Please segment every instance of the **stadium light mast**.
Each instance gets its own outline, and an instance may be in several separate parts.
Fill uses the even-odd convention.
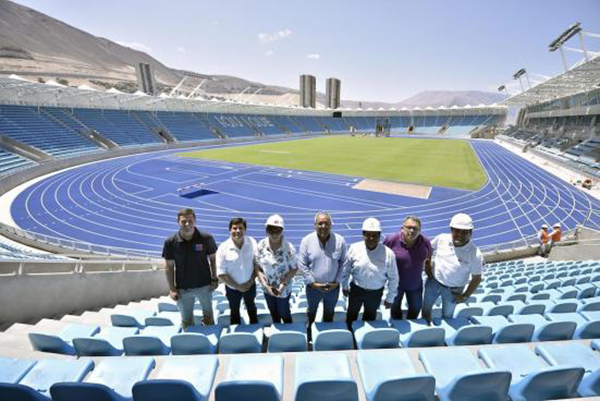
[[[568,68],[564,52],[563,45],[571,38],[576,35],[580,36],[579,37],[580,43],[582,47],[584,55],[586,61],[589,61],[589,56],[583,40],[581,24],[578,22],[568,28],[554,40],[550,43],[549,47],[549,51],[553,52],[557,50],[560,50],[563,66],[566,73]]]
[[[501,85],[498,89],[497,88],[498,92],[503,93],[508,96],[508,93],[505,85]]]
[[[518,79],[520,83],[521,88],[524,93],[525,90],[521,77],[524,75],[525,75],[528,83],[529,89],[531,89],[531,85],[528,74],[525,68],[523,68],[519,70],[513,75],[513,79]]]

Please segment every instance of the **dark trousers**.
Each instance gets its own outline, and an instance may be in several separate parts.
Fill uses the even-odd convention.
[[[401,307],[402,301],[405,294],[407,298],[408,308],[407,319],[417,319],[421,311],[423,296],[423,288],[421,285],[417,290],[407,291],[401,288],[398,288],[398,292],[395,299],[391,309],[391,319],[403,319]]]
[[[307,285],[306,288],[306,296],[308,305],[307,312],[307,321],[309,328],[315,320],[319,303],[323,301],[323,322],[329,322],[333,321],[334,313],[338,298],[340,288],[338,287],[328,292],[324,292]]]
[[[352,322],[356,320],[361,309],[364,304],[363,321],[371,321],[376,320],[377,314],[377,309],[379,308],[384,289],[373,290],[363,289],[352,282],[350,285],[350,289],[346,316],[346,320],[349,326],[351,326]]]
[[[250,324],[258,323],[257,312],[257,308],[255,304],[256,290],[256,284],[253,284],[251,288],[248,291],[244,292],[239,291],[226,286],[226,296],[228,300],[230,308],[230,325],[241,324],[240,309],[241,301],[243,298],[250,320]]]
[[[273,323],[292,323],[292,320],[290,306],[290,300],[291,294],[284,298],[280,298],[269,295],[265,291],[264,296],[273,321]]]

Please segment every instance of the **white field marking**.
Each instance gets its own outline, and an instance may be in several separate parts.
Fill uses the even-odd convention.
[[[284,151],[266,150],[259,150],[259,152],[264,153],[282,154],[290,154],[292,153],[288,151]]]

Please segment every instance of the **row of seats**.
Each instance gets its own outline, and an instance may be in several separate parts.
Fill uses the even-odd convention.
[[[214,387],[214,400],[280,400],[291,391],[283,386],[293,386],[293,400],[359,400],[359,385],[352,372],[355,364],[367,400],[396,400],[401,399],[434,400],[436,393],[440,400],[484,399],[489,400],[532,400],[600,396],[600,356],[596,351],[600,346],[599,339],[588,345],[581,342],[569,342],[557,344],[539,344],[533,349],[524,345],[490,346],[473,349],[466,347],[421,349],[417,353],[422,369],[407,350],[361,351],[354,353],[299,353],[290,358],[279,355],[256,355],[234,356],[227,360],[214,356],[168,357],[155,359],[150,357],[64,360],[31,360],[0,358],[0,399],[7,401],[18,400],[46,400],[50,397],[55,401],[88,400],[208,400]],[[286,364],[293,364],[293,378],[286,375]],[[215,382],[219,368],[223,370],[222,379]]]
[[[27,167],[32,166],[36,163],[27,159],[16,154],[0,148],[0,175],[4,174],[10,171],[16,171]]]

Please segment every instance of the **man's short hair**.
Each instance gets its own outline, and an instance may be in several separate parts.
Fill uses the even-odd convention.
[[[247,223],[245,219],[240,217],[235,217],[237,218],[232,218],[229,223],[229,231],[235,225],[237,225],[242,224],[245,230],[247,229]]]
[[[195,218],[194,219],[196,218],[195,212],[193,209],[189,208],[182,208],[184,209],[180,209],[177,215],[177,220],[178,222],[181,216],[191,215]]]
[[[420,229],[421,227],[421,223],[420,219],[416,216],[412,215],[408,215],[404,220],[403,224],[404,224],[409,220],[411,220],[417,223]]]
[[[314,218],[314,223],[316,224],[318,217],[322,215],[327,217],[327,218],[332,225],[333,225],[332,219],[329,213],[325,211],[321,211],[317,212]]]

